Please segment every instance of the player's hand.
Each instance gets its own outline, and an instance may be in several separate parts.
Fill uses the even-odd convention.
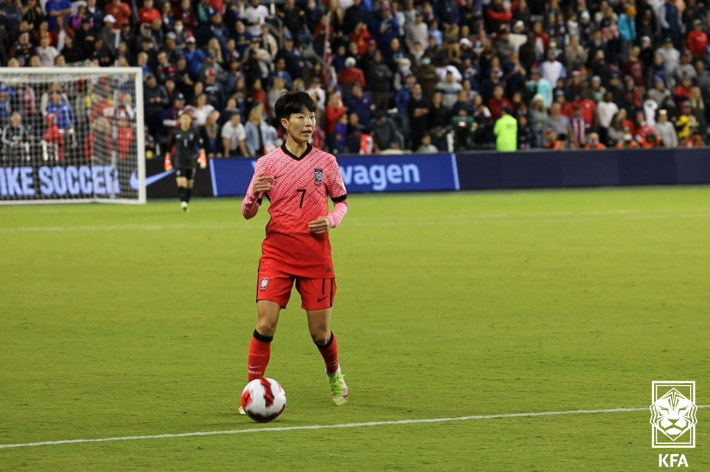
[[[319,216],[316,220],[309,222],[308,227],[310,231],[318,234],[327,232],[332,228],[331,223],[329,219],[324,216]]]
[[[267,192],[273,188],[273,184],[270,182],[273,180],[273,176],[261,174],[255,179],[254,184],[252,189],[255,196],[257,196],[263,192]]]
[[[201,169],[205,169],[207,166],[207,161],[206,156],[204,152],[202,152],[199,154],[198,161],[199,165]]]

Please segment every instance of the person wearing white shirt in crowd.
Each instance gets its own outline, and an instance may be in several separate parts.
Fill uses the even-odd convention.
[[[675,126],[672,122],[668,121],[668,115],[665,109],[658,110],[658,120],[655,126],[657,134],[661,139],[664,147],[669,148],[678,147],[678,139]]]
[[[227,156],[242,156],[246,157],[248,153],[246,146],[246,134],[245,129],[241,121],[241,115],[237,112],[233,112],[229,121],[224,124],[222,128],[221,135],[223,142],[223,147]]]
[[[611,124],[611,122],[615,114],[618,113],[619,109],[616,103],[613,102],[613,94],[610,92],[606,92],[602,101],[598,103],[596,110],[598,121],[599,126],[604,129],[607,129]]]
[[[437,84],[436,90],[442,93],[443,97],[443,105],[450,110],[456,102],[458,98],[458,92],[464,89],[460,82],[455,81],[452,71],[447,71],[446,74],[445,80]]]
[[[528,39],[527,34],[525,34],[525,26],[523,21],[517,21],[513,27],[513,32],[509,34],[509,42],[513,45],[515,52],[518,52],[520,46],[526,43]]]
[[[206,122],[208,116],[214,109],[213,105],[207,104],[207,96],[204,94],[200,94],[196,99],[196,105],[193,110],[193,114],[195,121],[195,126],[204,126]]]
[[[269,12],[266,6],[262,5],[259,0],[251,0],[246,8],[244,12],[244,18],[247,25],[247,29],[253,36],[257,37],[261,35],[261,25],[269,16]],[[292,34],[296,34],[298,32],[292,32]]]
[[[667,86],[671,87],[673,84],[668,82],[674,75],[676,69],[679,65],[680,61],[680,52],[674,48],[673,43],[671,38],[665,38],[663,47],[656,50],[656,53],[663,57],[665,70],[667,79]]]
[[[540,65],[540,70],[542,77],[548,80],[554,87],[559,78],[566,78],[566,72],[565,68],[560,61],[557,60],[557,52],[551,48],[547,51],[547,60]]]
[[[54,66],[55,58],[60,55],[56,48],[50,45],[49,38],[45,36],[40,41],[40,46],[36,48],[36,52],[40,59],[42,67],[50,67]]]

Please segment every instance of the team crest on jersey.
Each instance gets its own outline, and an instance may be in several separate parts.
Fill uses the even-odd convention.
[[[324,173],[323,174],[323,169],[316,168],[314,171],[314,176],[316,185],[317,184],[322,184]]]
[[[260,288],[263,290],[267,288],[268,284],[268,278],[262,278],[260,285]]]

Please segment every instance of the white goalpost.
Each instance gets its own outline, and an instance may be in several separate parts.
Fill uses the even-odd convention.
[[[142,204],[146,202],[145,167],[145,144],[143,102],[143,77],[141,67],[73,67],[39,68],[0,68],[0,204],[55,203],[86,203],[93,202]]]

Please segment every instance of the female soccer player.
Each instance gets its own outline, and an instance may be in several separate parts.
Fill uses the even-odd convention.
[[[348,210],[346,189],[335,156],[311,147],[309,141],[316,127],[315,117],[316,105],[306,92],[284,93],[275,103],[275,113],[288,135],[286,141],[282,146],[258,159],[254,174],[242,204],[242,214],[247,220],[254,217],[264,196],[271,202],[268,210],[271,218],[267,226],[258,271],[257,298],[258,320],[248,351],[248,381],[263,377],[270,358],[270,348],[281,310],[286,308],[294,282],[302,300],[301,307],[306,310],[310,334],[323,357],[332,399],[336,405],[344,405],[348,398],[348,389],[338,362],[337,339],[330,329],[331,312],[337,287],[335,281],[328,231],[338,226]],[[328,212],[328,197],[334,202],[333,212]]]
[[[179,119],[179,125],[173,132],[168,143],[164,164],[166,171],[171,170],[174,166],[176,170],[176,179],[181,205],[183,212],[189,212],[188,206],[191,196],[191,190],[194,184],[196,159],[203,170],[207,164],[203,142],[197,129],[192,127],[192,117],[189,112],[183,111]],[[174,163],[171,163],[170,154],[174,147]],[[195,159],[195,149],[199,147],[199,157]]]

